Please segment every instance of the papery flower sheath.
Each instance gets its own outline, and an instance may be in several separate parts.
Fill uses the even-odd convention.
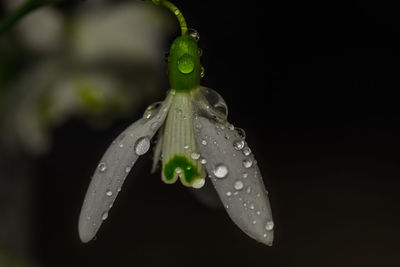
[[[159,132],[157,145],[154,150],[153,171],[161,158],[162,163],[161,174],[162,181],[169,184],[174,183],[179,179],[186,187],[201,188],[209,177],[231,219],[248,235],[258,241],[272,246],[273,236],[273,223],[270,205],[260,172],[252,152],[245,141],[244,131],[235,127],[227,121],[228,108],[221,96],[213,90],[200,85],[201,70],[199,49],[197,45],[198,36],[195,31],[187,32],[186,24],[178,9],[167,1],[154,1],[169,7],[179,19],[183,34],[176,38],[171,46],[168,58],[169,79],[171,88],[165,100],[149,106],[144,113],[143,117],[131,125],[116,138],[104,154],[93,176],[84,201],[79,220],[79,232],[82,242],[88,242],[95,236],[102,223],[108,216],[109,211],[121,189],[123,183],[138,158],[149,150],[152,138]]]

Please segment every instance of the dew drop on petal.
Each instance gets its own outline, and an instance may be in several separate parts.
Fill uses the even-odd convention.
[[[199,159],[200,158],[200,154],[195,152],[194,151],[191,155],[191,158],[195,160]]]
[[[101,172],[105,172],[107,169],[107,168],[106,164],[102,162],[102,164],[101,162],[98,166],[98,170]]]
[[[259,217],[261,214],[261,212],[260,211],[256,211],[256,213]]]
[[[253,204],[251,204],[250,207],[251,211],[252,210],[255,208]]]
[[[107,190],[106,193],[107,196],[111,197],[113,194],[111,190]]]
[[[242,152],[244,152],[242,153],[246,156],[249,156],[251,153],[251,149],[249,147],[245,147]]]
[[[189,147],[189,145],[184,145],[184,149],[188,149]]]
[[[253,220],[252,223],[254,226],[256,224],[256,220]]]
[[[128,173],[131,171],[131,167],[129,166],[125,168],[125,172]]]
[[[250,193],[251,191],[251,187],[249,185],[246,190],[247,193]]]
[[[246,136],[246,134],[244,130],[240,128],[234,127],[236,128],[234,128],[237,133],[239,136],[240,137],[244,140]]]
[[[247,178],[248,177],[248,173],[244,172],[242,175],[243,178]]]
[[[201,158],[201,162],[200,160],[201,164],[203,164],[203,165],[207,163],[207,161],[204,157],[202,160]]]
[[[203,145],[207,145],[207,141],[206,140],[202,140],[201,143]]]
[[[250,159],[247,159],[243,160],[243,166],[246,168],[250,168],[253,164],[253,163]]]
[[[234,187],[236,190],[242,190],[244,186],[243,182],[239,180],[237,180],[236,182],[235,180]]]
[[[227,192],[226,193],[226,194],[228,197],[232,195],[233,194],[229,191]]]
[[[274,227],[274,225],[273,221],[267,221],[266,226],[265,224],[265,228],[267,231],[271,231]]]
[[[106,220],[108,217],[108,212],[107,211],[103,213],[102,216],[102,220]]]
[[[143,118],[145,119],[149,119],[154,116],[155,110],[156,110],[161,106],[162,102],[160,101],[158,102],[156,102],[147,107],[143,115]]]
[[[138,139],[135,144],[135,150],[136,154],[140,156],[141,155],[145,154],[149,149],[150,147],[150,142],[149,138],[146,137],[142,137]]]
[[[239,141],[235,141],[233,144],[233,145],[236,150],[240,150],[243,149],[244,145],[244,141],[242,140],[237,140]]]
[[[228,169],[227,166],[223,165],[224,164],[221,164],[217,165],[213,171],[214,175],[218,178],[222,178],[226,177],[228,173]]]

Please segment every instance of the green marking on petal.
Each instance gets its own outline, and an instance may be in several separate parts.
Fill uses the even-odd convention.
[[[178,168],[182,170],[184,179],[187,183],[187,184],[192,185],[196,180],[201,178],[201,175],[197,168],[185,155],[175,154],[164,166],[164,174],[167,181],[172,181],[174,177],[175,172]]]

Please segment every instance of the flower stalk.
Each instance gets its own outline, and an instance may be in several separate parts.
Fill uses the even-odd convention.
[[[181,35],[185,35],[187,32],[187,26],[186,21],[181,11],[172,3],[166,0],[152,0],[154,4],[163,6],[167,8],[172,11],[172,12],[177,18],[179,22],[181,30]]]

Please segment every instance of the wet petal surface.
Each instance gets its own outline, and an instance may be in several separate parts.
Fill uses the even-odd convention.
[[[230,123],[216,123],[208,118],[197,116],[194,119],[194,125],[201,125],[201,127],[194,127],[196,138],[201,155],[206,159],[205,167],[226,210],[233,221],[248,235],[258,241],[268,245],[272,245],[273,239],[273,223],[270,205],[260,172],[255,159],[243,138],[243,132],[236,130]]]
[[[79,218],[79,234],[82,242],[87,242],[94,238],[103,221],[108,218],[108,213],[117,195],[120,191],[124,181],[139,156],[145,154],[149,149],[151,139],[165,120],[172,97],[170,93],[166,100],[161,104],[150,106],[146,111],[142,119],[138,120],[121,133],[112,143],[103,156],[93,176],[86,194]]]

